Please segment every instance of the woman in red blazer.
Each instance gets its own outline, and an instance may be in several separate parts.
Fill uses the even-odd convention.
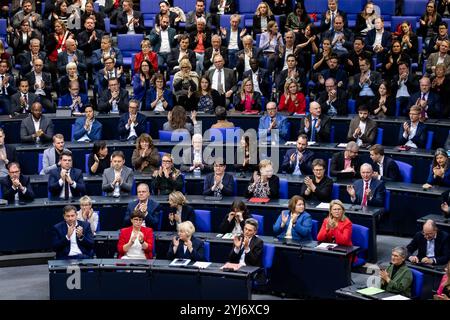
[[[143,220],[144,216],[139,210],[135,210],[131,215],[132,226],[130,227],[121,229],[118,244],[119,259],[152,259],[153,239],[153,232],[152,228],[142,227]]]
[[[329,216],[324,219],[322,226],[317,237],[317,241],[321,242],[334,243],[344,246],[352,246],[352,223],[345,215],[345,209],[343,203],[339,200],[332,200],[330,203],[330,209]]]
[[[300,91],[300,87],[298,83],[294,80],[287,80],[284,89],[284,93],[280,99],[279,111],[286,111],[290,113],[302,114],[306,114],[306,103],[305,96]]]
[[[135,59],[133,68],[135,73],[138,73],[141,65],[142,61],[146,60],[150,61],[151,65],[153,68],[154,72],[158,72],[158,63],[157,54],[153,51],[151,49],[151,45],[150,40],[146,39],[144,39],[141,43],[141,52],[140,52],[135,55]]]

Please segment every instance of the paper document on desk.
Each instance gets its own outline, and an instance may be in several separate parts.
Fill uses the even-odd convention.
[[[223,235],[222,238],[223,239],[233,239],[233,235],[234,237],[233,233],[227,233]]]
[[[314,145],[317,143],[314,141],[309,141],[307,142],[308,146]]]
[[[209,262],[202,262],[198,261],[192,265],[201,269],[205,269],[211,265],[211,263]]]
[[[395,296],[385,297],[387,298],[382,298],[382,300],[411,300],[410,298],[400,295],[393,295]]]
[[[347,143],[340,143],[336,146],[339,147],[346,148],[347,147]]]
[[[319,209],[324,209],[329,210],[329,203],[321,202],[320,204],[315,207]]]
[[[373,287],[369,287],[357,291],[357,293],[359,293],[365,295],[369,295],[369,296],[384,292],[385,290],[379,288]]]
[[[188,265],[191,260],[189,259],[179,259],[177,258],[175,259],[168,265],[173,266],[183,266]]]
[[[285,145],[296,145],[296,141],[287,141],[286,140]]]
[[[328,250],[337,246],[337,244],[333,243],[324,243],[326,242],[322,243],[319,245],[315,247],[318,249],[323,249]]]

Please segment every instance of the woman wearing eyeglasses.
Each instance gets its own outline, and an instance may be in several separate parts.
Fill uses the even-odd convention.
[[[272,163],[269,159],[265,159],[259,162],[259,170],[254,172],[254,173],[246,192],[246,197],[250,198],[254,197],[259,198],[279,199],[279,177],[275,175],[274,176]]]
[[[120,230],[118,245],[119,259],[152,259],[153,239],[153,230],[150,228],[142,226],[144,215],[141,211],[135,210],[131,215],[131,219],[132,226]]]
[[[450,187],[450,169],[448,155],[446,150],[442,148],[438,148],[435,153],[429,175],[427,181],[423,186],[424,189],[428,189],[434,187],[432,186],[437,186]]]
[[[171,154],[165,153],[162,158],[162,162],[159,170],[155,170],[153,174],[152,187],[154,193],[160,195],[167,195],[175,191],[181,191],[183,187],[183,181],[180,170],[176,169],[173,164],[173,160]]]
[[[325,175],[326,165],[324,159],[315,159],[312,163],[313,172],[313,176],[306,176],[303,183],[301,188],[300,195],[306,199],[306,200],[310,200],[322,202],[330,202],[332,197],[333,180]]]

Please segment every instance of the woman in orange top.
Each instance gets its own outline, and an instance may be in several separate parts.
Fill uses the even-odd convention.
[[[317,237],[317,241],[321,242],[334,243],[344,246],[352,246],[352,223],[345,215],[345,209],[343,203],[339,200],[332,200],[330,203],[330,207],[329,216],[325,218],[322,224],[321,228]]]
[[[284,88],[284,94],[282,95],[280,100],[279,111],[286,111],[290,113],[305,114],[306,108],[306,103],[305,96],[300,91],[299,83],[292,79],[286,81]]]

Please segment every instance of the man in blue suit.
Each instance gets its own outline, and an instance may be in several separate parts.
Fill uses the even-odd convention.
[[[85,106],[89,104],[89,100],[87,94],[80,93],[80,85],[78,80],[72,80],[69,84],[69,93],[61,97],[61,101],[60,102],[61,106],[69,106],[72,110],[72,112],[80,113],[84,113]]]
[[[72,152],[64,150],[60,156],[60,167],[54,169],[49,172],[48,188],[51,198],[59,198],[68,199],[74,197],[78,197],[82,196],[86,194],[85,184],[83,179],[83,175],[81,170],[76,168],[72,168]]]
[[[420,86],[420,91],[411,95],[409,102],[410,106],[415,105],[421,107],[421,119],[425,120],[429,118],[439,119],[441,115],[441,103],[438,95],[430,91],[431,87],[431,83],[430,78],[426,77],[422,77],[419,82]]]
[[[77,219],[77,211],[75,207],[71,205],[64,206],[64,221],[63,221],[53,226],[52,231],[52,246],[56,253],[56,259],[88,259],[93,257],[94,238],[89,223]]]
[[[373,174],[373,170],[371,164],[365,163],[360,167],[360,172],[362,179],[356,180],[353,185],[347,185],[347,191],[350,196],[351,203],[359,204],[365,206],[384,207],[385,193],[386,191],[385,186],[383,181],[376,179],[372,178]]]
[[[130,99],[128,106],[128,112],[124,113],[120,118],[118,128],[119,134],[122,139],[130,140],[138,138],[141,134],[145,132],[146,127],[145,124],[146,120],[146,116],[138,112],[139,105],[139,101],[134,99]]]
[[[60,76],[66,75],[66,65],[71,62],[76,63],[78,72],[79,74],[84,76],[84,74],[87,70],[87,66],[85,58],[83,51],[77,49],[77,45],[75,39],[68,38],[66,41],[66,49],[58,54],[57,65],[58,72]]]
[[[128,204],[123,223],[125,227],[130,226],[131,222],[130,218],[132,213],[136,210],[141,211],[144,215],[144,219],[143,226],[153,228],[154,230],[158,229],[160,218],[160,212],[161,208],[159,203],[151,199],[150,200],[150,195],[149,186],[145,183],[140,183],[137,187],[137,196],[138,200],[133,201]]]
[[[226,165],[223,158],[217,158],[214,163],[214,172],[207,175],[204,180],[204,184],[203,195],[208,196],[213,196],[217,197],[226,196],[234,196],[234,180],[233,176],[225,172]]]
[[[417,106],[411,106],[409,113],[410,120],[406,122],[400,127],[399,140],[399,144],[408,146],[414,148],[426,148],[426,139],[427,135],[426,130],[426,125],[420,121],[421,108]]]
[[[119,48],[112,47],[112,40],[110,35],[104,35],[101,40],[101,48],[93,52],[92,59],[92,64],[95,72],[105,67],[104,62],[105,57],[113,57],[115,60],[115,64],[117,68],[123,65],[123,56]]]
[[[295,175],[303,175],[312,174],[311,164],[314,157],[314,153],[310,150],[307,150],[308,143],[308,139],[306,134],[299,134],[296,144],[296,148],[288,150],[285,155],[283,160],[282,167],[283,172]]]
[[[73,135],[73,139],[77,141],[94,141],[101,140],[102,130],[102,125],[99,121],[94,118],[94,111],[93,106],[89,104],[85,106],[85,116],[78,118],[75,122]]]
[[[267,138],[267,142],[272,142],[272,130],[278,130],[279,143],[285,143],[289,138],[289,123],[286,117],[282,115],[277,113],[277,106],[275,102],[269,102],[266,106],[267,114],[260,118],[258,127],[259,131],[259,135],[260,139]]]

